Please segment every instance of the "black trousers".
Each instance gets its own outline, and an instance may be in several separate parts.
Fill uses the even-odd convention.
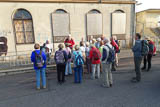
[[[144,58],[144,67],[142,68],[146,68],[147,63],[148,61],[148,69],[151,69],[151,66],[152,54],[147,54],[149,55],[145,55]]]
[[[65,64],[57,64],[57,76],[58,82],[64,82],[65,80]]]

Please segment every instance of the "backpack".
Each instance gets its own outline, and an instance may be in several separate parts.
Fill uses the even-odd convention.
[[[71,59],[72,56],[70,51],[68,54],[68,59]]]
[[[36,51],[34,51],[35,55],[35,66],[40,69],[41,68],[42,68],[44,64],[43,61],[42,52],[41,50],[39,54],[36,53]]]
[[[118,41],[118,40],[115,41],[118,46],[117,50],[115,46],[116,53],[120,53],[120,45]]]
[[[64,53],[62,49],[61,51],[57,51],[55,55],[56,63],[57,64],[61,64],[65,63]]]
[[[75,56],[75,63],[76,67],[82,67],[83,63],[84,65],[84,60],[82,56],[77,52],[77,54]]]
[[[101,56],[99,50],[98,49],[94,49],[93,52],[93,59],[96,60],[100,60]]]
[[[149,42],[148,48],[149,46],[149,52],[153,53],[154,51],[154,44],[150,43]]]
[[[147,41],[143,40],[142,41],[142,49],[141,53],[142,51],[142,56],[144,56],[148,54],[149,52],[149,47]]]
[[[115,51],[112,49],[107,45],[106,45],[109,49],[109,53],[108,57],[107,62],[112,63],[115,61]]]

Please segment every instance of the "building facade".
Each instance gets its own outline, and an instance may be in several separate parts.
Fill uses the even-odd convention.
[[[148,36],[154,40],[154,41],[158,39],[160,36],[160,9],[147,9],[149,10],[145,10],[137,13],[136,16],[136,31],[137,33],[141,33],[142,36],[145,37],[143,36]]]
[[[91,35],[96,38],[103,35],[109,38],[112,36],[117,36],[118,39],[122,41],[122,45],[125,47],[129,47],[132,43],[134,32],[134,27],[135,1],[131,0],[100,0],[102,1],[96,0],[0,0],[0,49],[1,55],[22,54],[22,52],[26,53],[30,53],[33,49],[34,43],[38,43],[43,44],[47,39],[53,44],[53,48],[56,49],[58,44],[63,42],[66,37],[71,34],[73,39],[75,40],[76,44],[79,44],[79,41],[83,38],[86,42]]]

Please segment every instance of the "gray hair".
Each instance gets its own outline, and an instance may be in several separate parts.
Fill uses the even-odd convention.
[[[75,45],[75,49],[76,51],[79,50],[79,46],[77,45]]]
[[[106,43],[110,42],[109,39],[105,38],[104,38],[103,42]]]

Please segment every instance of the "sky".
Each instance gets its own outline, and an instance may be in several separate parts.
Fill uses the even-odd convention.
[[[140,5],[136,5],[136,10],[137,12],[142,11],[148,9],[160,9],[160,0],[135,0],[139,2],[136,4],[143,3]]]

